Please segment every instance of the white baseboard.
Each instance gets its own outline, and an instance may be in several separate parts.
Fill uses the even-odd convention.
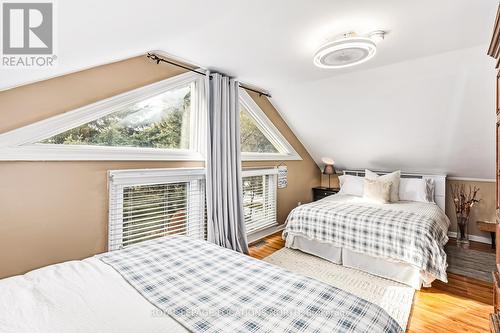
[[[284,228],[284,224],[280,224],[282,225],[279,225],[267,228],[248,235],[248,243],[250,244],[255,242],[275,233],[283,230]]]
[[[469,240],[473,241],[487,244],[491,244],[491,239],[490,237],[486,237],[474,235],[469,235]],[[448,236],[451,237],[456,238],[457,234],[457,232],[450,232],[452,231],[448,232]]]

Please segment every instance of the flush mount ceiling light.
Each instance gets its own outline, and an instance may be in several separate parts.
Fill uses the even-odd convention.
[[[370,34],[369,37],[360,37],[353,33],[344,34],[343,38],[328,42],[319,48],[314,55],[314,64],[321,68],[343,68],[360,64],[369,60],[375,56],[377,47],[377,42],[384,39],[384,31],[375,31]]]

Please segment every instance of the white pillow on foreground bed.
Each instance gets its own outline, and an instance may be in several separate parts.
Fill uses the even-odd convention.
[[[363,196],[364,186],[364,179],[365,178],[356,176],[348,175],[343,175],[338,177],[341,190],[340,188],[339,194],[346,194],[358,196]]]
[[[435,185],[433,179],[421,179],[403,178],[400,180],[399,191],[400,200],[408,201],[427,202],[434,202],[434,189]]]
[[[365,169],[365,178],[371,180],[377,180],[390,182],[392,183],[390,197],[390,202],[396,202],[400,200],[399,195],[399,187],[401,172],[400,170],[387,174],[379,176],[378,174],[367,169]]]

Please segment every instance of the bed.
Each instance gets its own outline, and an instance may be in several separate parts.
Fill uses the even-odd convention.
[[[389,204],[380,204],[369,202],[358,196],[339,194],[330,196],[318,201],[295,208],[289,215],[283,234],[286,247],[300,250],[342,265],[360,270],[409,285],[416,289],[429,286],[435,278],[447,283],[446,270],[447,265],[444,247],[448,240],[447,234],[450,222],[444,213],[445,203],[445,176],[410,174],[402,174],[400,178],[431,179],[434,185],[433,202],[401,201]],[[361,171],[348,171],[344,173],[362,177],[365,173]]]
[[[171,333],[204,332],[403,332],[402,328],[380,307],[342,290],[204,241],[192,239],[182,236],[168,236],[99,255],[79,261],[73,261],[45,267],[22,275],[0,280],[0,332],[32,333],[45,332],[55,333],[60,332],[167,332]]]

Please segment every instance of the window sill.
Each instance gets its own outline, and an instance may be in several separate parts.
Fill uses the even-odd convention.
[[[97,160],[108,161],[112,160],[125,161],[135,160],[152,161],[204,161],[203,155],[194,151],[179,149],[163,149],[145,148],[123,147],[87,146],[64,146],[41,144],[35,144],[33,145],[21,146],[13,148],[0,148],[0,160],[5,161],[93,161]]]
[[[268,236],[283,230],[284,228],[284,224],[279,224],[274,226],[254,232],[248,235],[247,236],[249,245],[251,243],[252,243],[256,242]]]
[[[241,156],[242,161],[271,161],[294,160],[302,160],[302,158],[297,154],[291,154],[269,153],[255,153],[243,152],[242,151]]]

